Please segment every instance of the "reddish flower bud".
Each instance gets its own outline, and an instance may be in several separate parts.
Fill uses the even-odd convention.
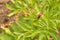
[[[37,18],[39,19],[43,14],[44,13],[39,13]]]

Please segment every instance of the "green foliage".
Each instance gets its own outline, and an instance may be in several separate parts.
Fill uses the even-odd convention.
[[[16,40],[49,40],[51,37],[55,40],[60,40],[57,34],[59,33],[57,28],[60,23],[60,0],[13,0],[11,1],[15,4],[13,6],[8,4],[7,3],[7,8],[11,10],[13,10],[13,12],[9,14],[8,15],[8,16],[12,16],[18,13],[23,12],[24,12],[24,11],[28,13],[28,15],[26,16],[22,15],[21,17],[21,15],[19,16],[20,20],[16,21],[16,23],[10,25],[10,27],[13,29],[10,29],[10,33],[5,32],[8,34],[9,34],[8,36],[7,38],[11,36],[9,36],[10,35],[12,36],[14,37],[10,38],[11,40],[13,40],[12,38],[15,38],[13,39]],[[39,13],[43,13],[41,17],[40,18],[40,19],[37,18]],[[5,40],[5,39],[1,39],[4,40]],[[4,36],[5,36],[5,35],[4,34]],[[6,40],[7,40],[7,39],[6,39]]]

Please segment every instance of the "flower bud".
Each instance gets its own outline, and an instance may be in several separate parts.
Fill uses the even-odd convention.
[[[39,12],[41,13],[39,13],[37,18],[39,19],[43,14],[44,13]]]

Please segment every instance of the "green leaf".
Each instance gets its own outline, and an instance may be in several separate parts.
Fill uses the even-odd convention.
[[[42,40],[43,39],[45,35],[44,34],[40,34],[42,35],[39,35],[39,40]]]
[[[22,11],[18,9],[14,11],[13,12],[8,14],[9,17],[14,15]]]
[[[15,38],[8,34],[4,34],[0,36],[1,39],[0,40],[15,40]]]
[[[11,10],[17,10],[18,8],[17,9],[14,5],[6,4],[7,8]]]

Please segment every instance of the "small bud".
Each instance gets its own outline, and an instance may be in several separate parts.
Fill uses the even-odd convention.
[[[37,18],[39,19],[43,14],[44,13],[39,13]]]

